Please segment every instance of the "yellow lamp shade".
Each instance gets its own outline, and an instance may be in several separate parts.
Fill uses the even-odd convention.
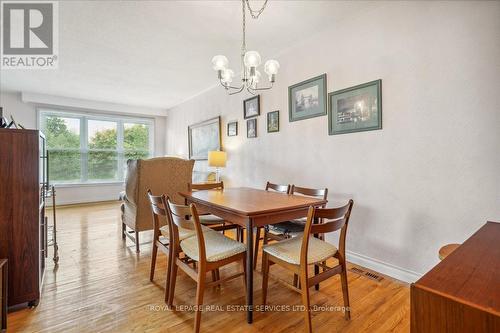
[[[208,165],[212,167],[225,167],[226,165],[227,156],[226,152],[220,151],[209,151],[208,156]]]

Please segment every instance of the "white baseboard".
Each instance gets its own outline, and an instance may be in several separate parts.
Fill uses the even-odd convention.
[[[416,281],[423,275],[400,267],[398,267],[388,263],[383,262],[377,259],[371,258],[367,256],[349,251],[346,251],[346,259],[350,262],[367,268],[399,280],[404,282],[411,283]]]

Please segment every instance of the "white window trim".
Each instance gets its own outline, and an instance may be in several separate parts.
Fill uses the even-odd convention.
[[[123,146],[124,124],[129,122],[148,125],[149,129],[149,152],[150,158],[154,156],[155,118],[133,116],[117,114],[97,113],[92,111],[82,110],[70,110],[54,107],[37,107],[37,128],[41,130],[41,118],[43,114],[52,115],[70,118],[78,118],[80,121],[80,147],[79,151],[87,156],[89,151],[88,146],[88,120],[95,120],[112,121],[117,123],[117,147],[116,151],[118,156],[118,166],[124,165],[124,150]],[[117,180],[88,181],[88,167],[86,159],[81,159],[81,182],[63,182],[59,183],[52,181],[50,182],[59,187],[89,186],[96,185],[100,185],[123,184],[125,181]],[[118,167],[118,175],[119,179],[124,179],[124,168]]]

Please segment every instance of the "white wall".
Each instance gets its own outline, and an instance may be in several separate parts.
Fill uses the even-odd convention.
[[[353,197],[355,204],[348,234],[349,259],[353,261],[407,281],[413,280],[436,264],[438,248],[446,243],[463,241],[489,219],[500,221],[500,2],[391,2],[382,4],[375,9],[333,24],[323,32],[295,44],[278,58],[281,67],[276,86],[261,96],[261,115],[258,119],[258,138],[246,139],[246,124],[243,120],[242,99],[249,96],[227,96],[219,86],[170,110],[167,119],[167,153],[187,156],[187,125],[219,115],[223,116],[223,144],[229,159],[223,176],[228,185],[262,187],[267,180],[280,183],[294,183],[306,187],[329,187],[331,206]],[[383,130],[332,136],[327,135],[327,116],[292,123],[288,122],[287,86],[323,73],[328,73],[328,92],[378,79],[383,81]],[[266,133],[266,112],[280,110],[280,133]],[[239,133],[237,137],[226,137],[226,122],[238,119]],[[206,165],[197,162],[196,169],[205,169]]]
[[[144,108],[99,102],[36,94],[23,94],[16,92],[5,92],[3,90],[0,94],[0,104],[3,108],[5,117],[10,117],[11,113],[16,121],[21,124],[27,129],[37,129],[37,106],[42,105],[53,105],[61,107],[67,107],[73,110],[80,108],[89,111],[105,113],[118,113],[119,110],[123,110],[120,114],[126,114],[147,117],[153,117],[155,124],[154,129],[155,137],[154,152],[155,156],[161,156],[165,155],[165,136],[166,120],[164,116],[158,116],[162,110],[158,109]],[[87,184],[79,186],[73,185],[61,185],[57,186],[57,204],[65,204],[92,202],[110,200],[117,200],[119,192],[123,190],[123,184],[118,184],[99,184],[93,185]]]

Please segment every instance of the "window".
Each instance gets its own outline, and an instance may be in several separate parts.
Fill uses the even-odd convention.
[[[124,180],[126,161],[130,159],[142,159],[151,157],[153,148],[153,121],[149,119],[122,117],[113,117],[101,115],[71,113],[44,109],[39,111],[40,119],[40,128],[47,138],[47,148],[49,152],[49,178],[52,183],[87,183],[120,182]]]

